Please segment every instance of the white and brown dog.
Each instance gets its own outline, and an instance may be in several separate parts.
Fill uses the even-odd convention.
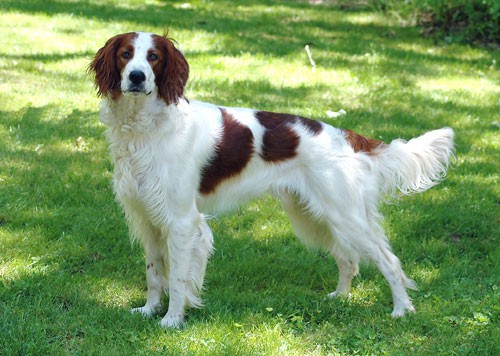
[[[98,94],[104,98],[101,109],[101,121],[108,126],[107,132],[114,169],[114,191],[125,212],[132,239],[139,240],[144,248],[146,257],[147,299],[145,306],[132,310],[149,316],[159,310],[163,290],[168,290],[170,295],[168,311],[160,323],[164,326],[175,327],[183,323],[186,306],[201,306],[200,295],[207,261],[212,251],[213,236],[204,215],[237,207],[250,199],[268,192],[280,200],[298,237],[305,245],[326,250],[334,257],[339,269],[338,287],[330,296],[348,295],[360,261],[364,259],[374,262],[391,286],[394,306],[392,317],[398,317],[415,310],[405,288],[415,288],[415,283],[405,275],[379,223],[380,217],[377,206],[382,196],[398,189],[405,194],[425,191],[444,177],[453,151],[453,130],[448,128],[432,131],[410,141],[396,140],[388,144],[300,116],[248,109],[223,107],[185,99],[184,88],[188,79],[189,68],[185,58],[168,38],[148,33],[138,32],[118,35],[108,40],[95,56],[89,67],[95,78]]]

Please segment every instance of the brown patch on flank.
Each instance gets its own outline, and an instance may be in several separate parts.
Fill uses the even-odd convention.
[[[232,115],[222,108],[221,110],[223,121],[223,131],[221,139],[216,146],[215,154],[209,163],[202,171],[201,180],[199,190],[202,194],[207,194],[212,193],[221,182],[234,176],[240,173],[249,162],[254,151],[253,140],[253,134],[249,128],[235,120]]]
[[[358,134],[351,130],[343,130],[345,135],[346,139],[355,152],[365,152],[370,154],[374,154],[377,152],[373,152],[378,148],[386,145],[385,143],[379,140],[368,138]]]
[[[300,138],[297,133],[293,130],[292,125],[299,123],[306,127],[313,135],[319,134],[322,130],[322,125],[320,122],[294,115],[269,112],[265,111],[257,111],[256,117],[262,126],[266,129],[264,133],[261,157],[266,161],[271,162],[280,162],[295,157],[297,153],[296,150],[300,142]]]

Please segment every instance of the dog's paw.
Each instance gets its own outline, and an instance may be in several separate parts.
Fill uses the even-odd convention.
[[[333,292],[329,294],[328,293],[328,298],[340,298],[349,299],[351,295],[349,292],[345,291],[339,291],[337,290]]]
[[[140,314],[146,317],[150,317],[157,313],[161,307],[161,305],[153,306],[153,307],[146,305],[145,306],[131,309],[130,312],[134,314]]]
[[[415,313],[416,311],[412,304],[409,305],[401,308],[394,308],[394,309],[391,314],[391,317],[394,318],[398,318],[402,317],[410,312],[411,313]]]
[[[184,318],[182,314],[173,314],[167,313],[162,319],[160,323],[160,325],[164,328],[172,328],[176,329],[182,327],[184,323]]]

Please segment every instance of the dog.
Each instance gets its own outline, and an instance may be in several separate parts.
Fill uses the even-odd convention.
[[[360,261],[367,260],[374,263],[389,283],[393,298],[392,318],[415,311],[406,289],[416,289],[415,283],[405,275],[380,224],[381,217],[377,209],[379,201],[386,195],[409,194],[427,190],[445,177],[454,149],[454,131],[448,127],[428,132],[407,142],[398,138],[389,144],[301,116],[250,109],[225,107],[186,99],[184,93],[189,73],[189,64],[172,39],[141,31],[112,36],[97,53],[87,68],[93,77],[98,95],[103,98],[99,119],[108,127],[106,132],[114,171],[113,185],[115,194],[125,213],[132,240],[138,240],[145,250],[147,289],[146,305],[131,310],[149,316],[160,311],[162,292],[169,292],[168,311],[161,321],[163,327],[178,327],[184,323],[185,308],[202,306],[200,296],[207,263],[213,249],[213,235],[207,223],[207,215],[229,210],[267,192],[279,199],[298,238],[308,247],[323,249],[333,256],[339,269],[338,286],[329,297],[348,296]]]

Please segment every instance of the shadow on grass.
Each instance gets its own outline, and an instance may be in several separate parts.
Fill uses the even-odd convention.
[[[237,55],[242,52],[259,53],[274,56],[282,56],[295,53],[303,54],[304,43],[313,43],[313,47],[321,52],[328,50],[328,54],[318,54],[319,63],[329,66],[333,64],[329,53],[343,53],[348,55],[363,54],[374,50],[373,46],[383,42],[389,57],[406,59],[387,63],[394,71],[413,66],[403,62],[424,59],[431,62],[466,63],[474,64],[485,63],[487,59],[462,59],[457,57],[419,53],[411,49],[405,50],[397,46],[403,42],[409,45],[415,44],[416,30],[395,25],[382,25],[370,23],[351,23],[341,15],[349,12],[339,12],[338,7],[326,6],[312,6],[305,2],[288,1],[275,4],[266,1],[254,2],[236,1],[224,9],[219,6],[185,7],[167,3],[159,5],[140,4],[131,9],[119,6],[104,5],[86,1],[68,2],[63,1],[51,2],[39,0],[31,1],[25,0],[15,1],[7,0],[0,3],[0,9],[52,16],[67,14],[105,22],[135,24],[131,31],[138,30],[145,26],[182,29],[210,33],[225,34],[225,44],[222,48],[221,53]],[[335,58],[335,66],[349,66],[352,62],[339,58]],[[81,29],[78,34],[85,35],[85,29]],[[393,31],[397,29],[397,37]],[[434,74],[429,70],[428,75]]]
[[[102,129],[93,123],[97,118],[94,112],[86,112],[74,109],[67,113],[64,108],[49,105],[44,107],[27,107],[15,112],[4,111],[0,113],[5,130],[9,135],[3,138],[2,152],[0,153],[3,179],[0,185],[0,214],[2,218],[1,228],[12,232],[16,231],[15,235],[23,236],[24,231],[31,231],[37,235],[34,241],[27,239],[5,243],[9,248],[18,249],[22,246],[31,246],[39,253],[45,242],[49,247],[52,242],[67,238],[66,242],[71,243],[70,236],[81,235],[88,244],[96,234],[95,230],[108,229],[103,225],[110,224],[107,220],[119,215],[114,207],[110,207],[107,201],[113,201],[110,180],[110,167],[105,146],[102,140]],[[101,206],[108,207],[108,211],[98,212],[94,209]]]
[[[33,61],[37,63],[41,62],[46,63],[63,61],[68,59],[83,58],[92,58],[95,54],[95,52],[85,51],[79,52],[52,53],[41,53],[19,54],[2,54],[3,58],[10,61],[18,61],[20,60]]]

